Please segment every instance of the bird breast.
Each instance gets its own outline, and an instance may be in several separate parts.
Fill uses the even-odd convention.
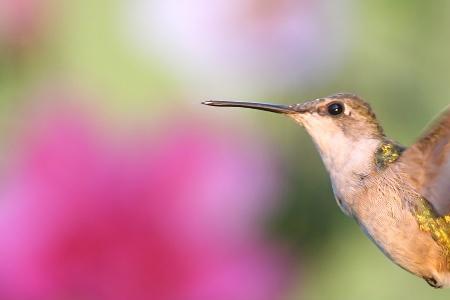
[[[433,216],[428,216],[424,207],[419,211],[422,197],[409,187],[399,171],[394,168],[389,167],[378,175],[373,177],[365,188],[361,192],[354,201],[353,212],[355,218],[363,229],[384,253],[394,262],[403,268],[421,277],[435,280],[437,284],[447,286],[450,282],[448,259],[448,253],[442,244],[438,242],[432,232],[439,222],[432,223]]]

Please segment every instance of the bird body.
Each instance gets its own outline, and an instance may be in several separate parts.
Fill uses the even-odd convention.
[[[334,194],[338,205],[345,214],[354,218],[361,228],[386,256],[402,268],[424,279],[433,287],[450,287],[450,109],[446,110],[437,124],[411,147],[405,148],[387,138],[369,105],[354,94],[338,94],[290,106],[260,103],[223,101],[208,101],[203,104],[215,106],[234,106],[252,108],[285,114],[304,127],[312,138],[330,176]]]
[[[423,197],[408,182],[408,175],[403,173],[401,161],[388,166],[382,171],[368,177],[362,188],[353,196],[347,199],[353,202],[352,206],[352,215],[363,230],[383,252],[387,256],[394,262],[403,268],[423,278],[431,285],[435,287],[441,287],[450,285],[450,275],[448,263],[448,255],[445,245],[440,244],[433,236],[431,232],[423,228],[419,218],[428,214],[430,214],[428,222],[433,219],[430,208],[426,203]],[[450,233],[446,227],[445,230]]]

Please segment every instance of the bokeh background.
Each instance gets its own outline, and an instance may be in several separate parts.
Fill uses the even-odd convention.
[[[307,133],[288,119],[261,112],[200,106],[201,100],[216,99],[262,100],[283,103],[297,103],[342,91],[357,93],[371,103],[389,135],[405,145],[412,143],[426,124],[450,102],[450,1],[438,1],[274,0],[89,0],[67,1],[45,0],[0,0],[0,137],[1,142],[0,221],[0,300],[107,300],[137,299],[173,300],[384,299],[449,299],[450,291],[431,289],[424,281],[409,274],[387,260],[350,219],[345,217],[335,204],[327,175]]]

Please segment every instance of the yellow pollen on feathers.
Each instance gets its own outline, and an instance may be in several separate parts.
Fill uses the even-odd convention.
[[[414,211],[415,216],[419,226],[420,230],[430,233],[432,237],[442,248],[444,253],[447,257],[447,267],[450,267],[450,215],[439,217],[435,214],[432,208],[426,199],[420,198],[418,203]]]

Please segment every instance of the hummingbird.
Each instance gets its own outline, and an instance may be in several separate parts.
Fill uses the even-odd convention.
[[[388,258],[407,271],[422,278],[432,287],[441,288],[450,287],[450,106],[445,110],[422,136],[411,147],[405,147],[387,137],[369,104],[356,95],[348,93],[339,93],[330,96],[292,105],[231,101],[206,101],[201,103],[209,106],[230,107],[241,107],[262,110],[285,115],[304,127],[312,139],[321,157],[329,176],[336,201],[343,213],[353,218],[363,231]]]

